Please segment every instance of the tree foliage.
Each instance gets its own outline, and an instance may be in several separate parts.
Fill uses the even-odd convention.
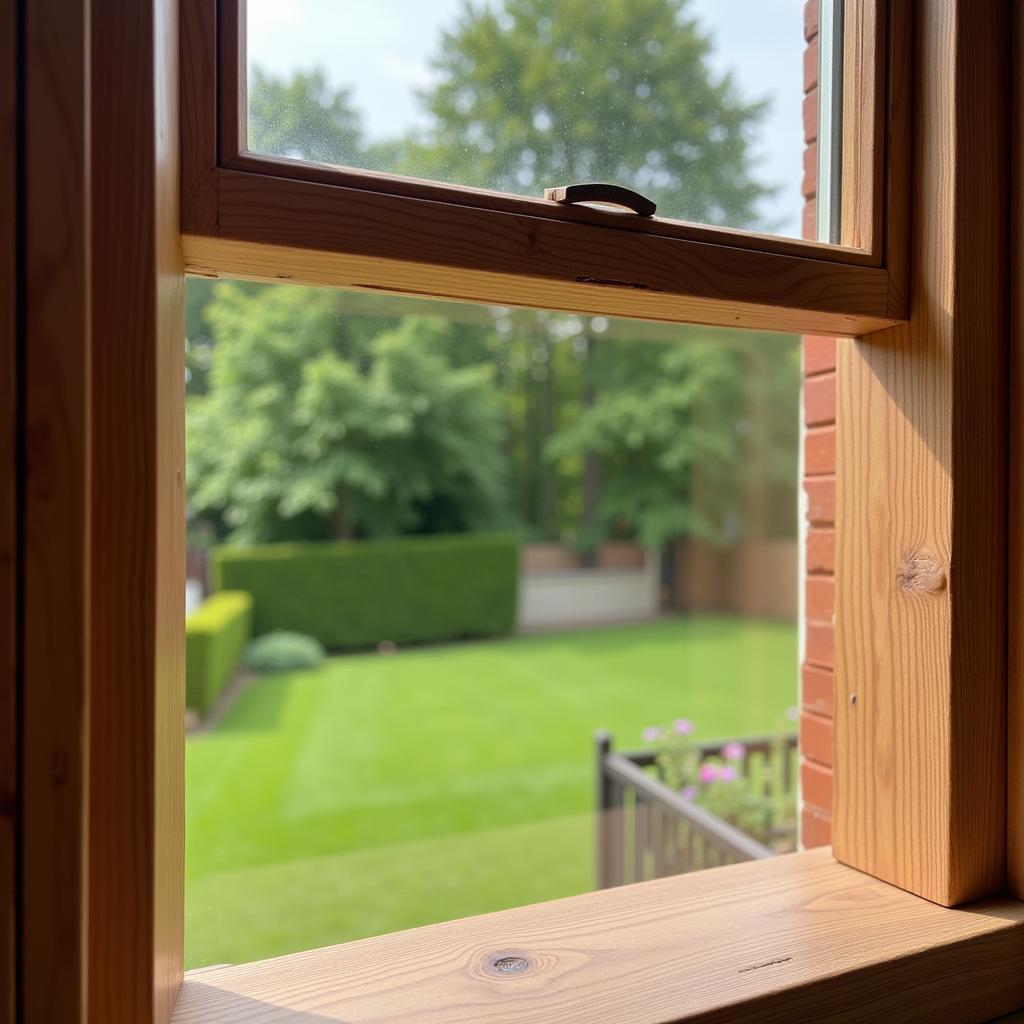
[[[480,528],[492,524],[500,515],[504,490],[500,410],[488,365],[453,368],[438,351],[420,343],[420,335],[437,327],[414,317],[372,338],[358,354],[340,329],[336,295],[320,290],[272,287],[250,296],[234,285],[220,285],[207,314],[214,335],[207,394],[189,397],[188,450],[192,510],[219,519],[232,539],[247,541],[304,537],[343,537]]]
[[[402,306],[379,296],[377,312],[344,316],[336,294],[286,286],[200,284],[191,288],[188,307],[189,478],[191,508],[236,540],[263,540],[459,530],[517,521],[527,532],[595,545],[607,537],[632,537],[656,547],[685,534],[725,540],[751,519],[751,493],[780,496],[784,522],[791,524],[798,368],[792,339],[757,340],[769,358],[751,359],[747,346],[725,343],[725,334],[680,327],[681,346],[669,346],[622,322],[606,337],[603,319],[499,310],[476,317],[402,316]],[[436,83],[423,93],[424,128],[413,138],[369,141],[351,95],[315,68],[281,79],[255,68],[250,79],[249,144],[256,151],[535,194],[547,185],[587,179],[619,181],[654,197],[663,214],[737,226],[757,226],[760,200],[771,191],[755,174],[750,146],[766,105],[741,98],[732,80],[709,67],[710,43],[690,12],[690,0],[502,0],[497,4],[468,3],[441,38],[434,59]]]
[[[599,502],[599,532],[592,542],[607,536],[634,537],[645,546],[659,549],[676,537],[690,535],[714,542],[735,538],[750,519],[752,495],[781,484],[787,491],[795,479],[795,396],[799,369],[792,344],[773,346],[781,361],[752,360],[749,348],[717,341],[691,340],[661,347],[653,367],[601,392],[594,404],[548,442],[545,455],[552,461],[594,452],[600,461],[603,482]],[[791,402],[781,406],[772,401],[788,388]],[[759,524],[770,533],[773,524]],[[784,510],[792,518],[792,506]]]
[[[434,64],[438,83],[422,97],[432,120],[424,144],[412,148],[408,170],[419,175],[512,192],[540,194],[545,186],[600,179],[631,186],[658,200],[663,215],[733,226],[753,225],[758,219],[757,204],[770,190],[756,179],[750,140],[767,104],[742,100],[730,75],[718,76],[709,67],[710,42],[689,12],[689,0],[624,0],[596,3],[591,0],[507,0],[499,6],[466,5],[453,28],[444,33]]]

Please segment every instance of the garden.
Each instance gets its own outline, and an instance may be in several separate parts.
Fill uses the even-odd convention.
[[[703,740],[770,731],[793,698],[796,636],[792,624],[696,616],[615,628],[518,637],[330,657],[315,669],[262,676],[240,695],[215,730],[190,736],[187,746],[187,965],[244,961],[585,891],[595,887],[593,731],[609,727],[624,744],[642,746],[644,729],[686,714]]]
[[[799,344],[790,337],[304,287],[192,279],[186,293],[187,437],[190,587],[206,599],[188,615],[186,683],[193,728],[187,746],[187,964],[242,961],[583,891],[596,885],[594,731],[611,729],[622,748],[650,745],[653,725],[692,719],[694,741],[723,740],[775,731],[795,692],[795,546]],[[418,93],[422,130],[387,138],[370,134],[352,91],[323,70],[249,68],[250,150],[539,194],[544,184],[592,179],[636,185],[676,217],[768,229],[774,183],[762,180],[757,137],[768,108],[717,67],[711,40],[683,0],[501,3],[466,7],[437,35],[431,86]],[[554,594],[593,611],[592,628],[535,633]],[[735,766],[688,763],[687,776],[727,786]],[[530,559],[550,566],[521,586]]]

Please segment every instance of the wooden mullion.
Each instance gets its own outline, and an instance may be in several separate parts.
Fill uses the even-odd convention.
[[[954,905],[1002,890],[1005,876],[1005,655],[1007,244],[1007,130],[1008,4],[977,5],[969,0],[925,0],[917,5],[912,307],[910,323],[839,345],[837,381],[836,797],[834,847],[840,860],[944,905]]]
[[[19,1007],[22,1020],[85,1024],[87,1017],[87,899],[91,618],[89,598],[91,501],[90,140],[90,94],[88,42],[89,0],[37,0],[23,6],[23,171],[19,201],[24,222],[18,316],[24,362],[22,385],[24,488],[21,503],[20,769],[19,862]]]
[[[182,976],[184,936],[184,538],[184,284],[179,235],[178,34],[177,0],[92,0],[94,128],[93,198],[93,324],[94,328],[93,429],[94,515],[90,540],[96,572],[90,596],[93,615],[93,680],[89,880],[90,914],[89,1003],[90,1021],[162,1024],[168,1020]]]

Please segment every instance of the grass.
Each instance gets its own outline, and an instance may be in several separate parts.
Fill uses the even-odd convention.
[[[186,965],[244,961],[584,891],[592,887],[593,731],[607,726],[622,747],[638,746],[642,727],[684,715],[695,720],[701,740],[770,731],[795,697],[796,636],[793,625],[710,617],[659,621],[643,625],[414,649],[389,657],[371,654],[332,658],[314,670],[265,677],[244,693],[215,731],[190,737],[187,744]]]

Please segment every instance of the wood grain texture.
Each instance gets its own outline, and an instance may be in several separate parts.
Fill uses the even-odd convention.
[[[885,14],[886,2],[845,4],[843,28],[843,59],[841,208],[841,238],[844,245],[867,251],[884,251],[883,240],[885,205],[883,199],[883,185],[885,170],[887,44]]]
[[[975,5],[965,0],[928,0],[917,5],[912,316],[908,324],[839,346],[836,595],[836,802],[833,843],[838,859],[940,903],[952,905],[1002,890],[1005,870],[1005,779],[1006,217],[1007,5]]]
[[[879,265],[880,261],[872,253],[854,248],[739,229],[658,218],[636,219],[635,215],[596,208],[567,206],[541,197],[523,196],[380,172],[373,172],[244,151],[221,165],[226,169],[297,181],[311,182],[378,194],[450,204],[471,209],[517,214],[543,219],[613,228],[649,236],[684,240],[864,267]]]
[[[234,171],[219,172],[219,237],[187,235],[184,243],[189,270],[198,273],[296,281],[362,289],[376,289],[462,300],[749,328],[843,332],[871,330],[894,322],[879,312],[887,307],[886,271],[810,261],[799,258],[639,235],[629,232],[509,214],[494,214],[426,201],[406,199]]]
[[[1007,822],[1007,874],[1009,891],[1019,898],[1024,898],[1024,66],[1020,63],[1024,48],[1024,12],[1020,5],[1014,5],[1011,35],[1014,51],[1011,90],[1011,299],[1009,401],[1010,421],[1008,565],[1009,569],[1008,592]]]
[[[183,277],[179,240],[177,4],[172,0],[93,0],[94,176],[94,376],[94,513],[91,539],[95,564],[104,566],[92,585],[94,694],[90,866],[90,1020],[160,1024],[168,1019],[181,977],[183,945],[183,880],[184,629],[181,596],[184,584],[184,412]]]
[[[17,454],[19,442],[18,355],[16,306],[20,271],[17,262],[17,156],[18,152],[17,21],[13,2],[2,0],[0,7],[0,1024],[14,1024],[16,1000],[16,911],[17,717],[17,650],[18,646],[17,605],[18,601],[17,506],[21,490]]]
[[[217,209],[216,170],[218,163],[218,131],[216,98],[217,78],[217,4],[212,0],[183,0],[180,4],[180,61],[181,226],[184,231],[208,233],[216,230]]]
[[[23,524],[21,787],[20,975],[22,1019],[43,1024],[72,1024],[86,1021],[88,726],[91,619],[88,599],[90,506],[90,177],[87,0],[38,0],[23,7],[25,132],[23,309],[25,486],[22,502]]]
[[[371,1024],[526,1024],[665,1024],[684,1021],[774,1024],[808,1022],[945,1022],[983,1020],[1024,1003],[1024,977],[1018,967],[1024,951],[1024,904],[995,900],[962,911],[945,909],[835,863],[825,851],[814,851],[643,883],[251,964],[205,970],[185,979],[173,1024],[326,1024],[332,1022]],[[528,960],[528,969],[517,975],[497,974],[488,966],[504,955]]]

